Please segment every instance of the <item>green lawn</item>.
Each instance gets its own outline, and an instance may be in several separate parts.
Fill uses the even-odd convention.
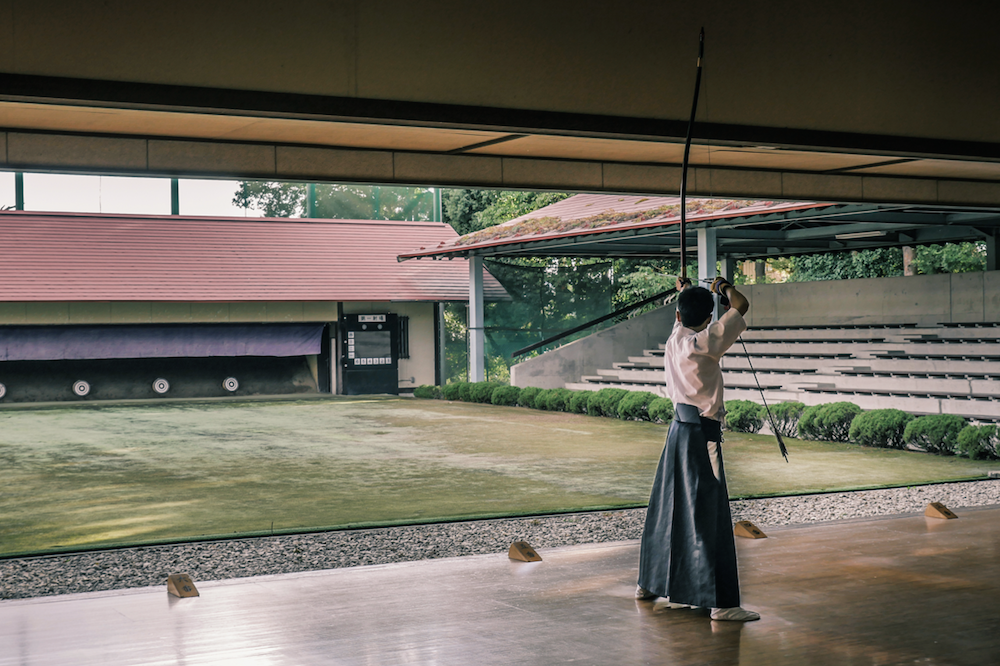
[[[391,398],[335,398],[324,401],[162,403],[125,406],[0,410],[0,460],[8,476],[0,490],[0,554],[242,533],[280,531],[376,523],[411,522],[489,515],[540,513],[595,507],[644,505],[666,431],[666,426],[516,408]],[[728,433],[725,451],[730,493],[738,496],[913,483],[983,475],[1000,465],[912,453],[859,448],[849,445],[788,440],[791,463],[784,462],[772,437]]]

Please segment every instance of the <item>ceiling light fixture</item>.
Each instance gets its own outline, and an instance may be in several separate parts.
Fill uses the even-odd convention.
[[[861,232],[847,233],[835,235],[835,239],[840,240],[856,239],[878,237],[886,236],[886,231],[863,231]]]

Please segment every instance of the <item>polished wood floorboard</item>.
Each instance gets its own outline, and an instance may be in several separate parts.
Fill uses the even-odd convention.
[[[744,625],[711,621],[703,610],[669,610],[659,603],[633,600],[638,545],[637,541],[542,550],[543,563],[520,563],[501,554],[224,581],[199,581],[200,598],[178,599],[167,595],[165,587],[0,602],[0,665],[234,664],[247,665],[321,664],[381,666],[406,665],[616,664],[831,665],[949,664],[958,666],[1000,664],[1000,507],[961,510],[957,521],[912,516],[770,530],[768,539],[738,539],[744,606],[760,611],[762,620]]]

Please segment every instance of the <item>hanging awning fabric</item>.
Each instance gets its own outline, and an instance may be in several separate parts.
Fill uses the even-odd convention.
[[[281,357],[320,354],[323,324],[248,324],[232,325],[215,325],[141,326],[24,326],[0,327],[0,361],[197,357],[255,356]]]

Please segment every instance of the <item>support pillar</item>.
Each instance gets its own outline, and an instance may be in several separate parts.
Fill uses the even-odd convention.
[[[469,368],[469,382],[484,382],[485,372],[484,301],[483,290],[483,262],[481,256],[470,256],[469,261],[470,276],[469,285],[469,316],[468,320],[469,352],[468,358]]]
[[[180,215],[179,196],[179,178],[171,178],[171,215]]]
[[[986,271],[997,271],[997,234],[986,235],[984,240],[986,247]]]
[[[735,284],[736,263],[732,256],[724,253],[720,258],[720,272],[721,276],[731,283]]]
[[[714,229],[697,229],[698,251],[698,274],[699,280],[711,280],[717,277],[717,255],[716,232]],[[702,282],[703,286],[707,283]]]
[[[697,229],[698,249],[698,269],[699,285],[708,288],[711,280],[717,277],[717,256],[716,233],[714,229]],[[718,297],[716,297],[716,307],[713,316],[713,320],[718,318]]]
[[[15,172],[15,210],[25,210],[24,205],[24,189],[23,172]]]
[[[316,183],[308,183],[307,186],[306,209],[306,218],[312,218],[316,217]]]

